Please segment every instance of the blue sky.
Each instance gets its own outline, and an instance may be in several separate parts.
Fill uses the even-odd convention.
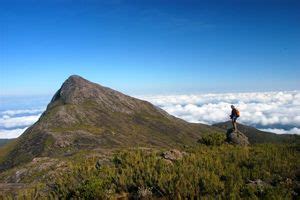
[[[278,0],[265,0],[191,1],[187,0],[177,1],[124,1],[120,0],[106,1],[89,0],[85,1],[58,0],[52,1],[18,0],[6,1],[0,0],[0,95],[52,95],[69,75],[77,74],[96,82],[131,94],[208,92],[294,90],[300,89],[300,1]]]

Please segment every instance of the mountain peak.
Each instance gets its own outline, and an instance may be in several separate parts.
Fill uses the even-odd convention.
[[[72,75],[63,83],[60,89],[56,92],[51,101],[49,105],[50,107],[54,104],[60,103],[65,104],[78,104],[90,99],[99,99],[100,96],[107,92],[107,90],[112,90],[108,88],[106,88],[98,84],[93,83],[87,80],[80,76],[76,75]]]
[[[132,113],[140,110],[145,108],[145,103],[148,104],[148,103],[126,95],[114,90],[89,81],[77,75],[72,75],[63,83],[60,89],[56,92],[47,108],[50,109],[57,106],[64,105],[77,105],[84,106],[94,104],[92,105],[97,105],[97,110],[104,110],[114,112]]]
[[[68,77],[70,78],[67,79],[83,79],[87,81],[87,80],[80,76],[75,74],[72,75]]]
[[[62,86],[70,86],[70,84],[75,85],[77,87],[81,87],[86,85],[93,84],[93,83],[82,77],[78,75],[73,75],[69,76],[63,84]]]
[[[209,126],[198,124],[190,124],[182,120],[175,118],[164,111],[148,102],[131,97],[114,90],[89,81],[77,75],[73,75],[67,79],[53,97],[46,110],[35,124],[26,130],[16,141],[16,145],[4,157],[2,164],[0,160],[0,170],[6,168],[30,161],[33,157],[48,156],[58,156],[68,153],[75,153],[82,149],[102,149],[102,150],[141,145],[146,146],[159,146],[166,147],[175,145],[191,144],[195,144],[202,133],[213,131],[217,131],[217,129]]]

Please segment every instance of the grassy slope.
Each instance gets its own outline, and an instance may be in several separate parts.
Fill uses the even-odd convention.
[[[18,140],[13,140],[0,147],[0,162],[2,162],[5,156],[11,151],[15,148],[17,141]]]

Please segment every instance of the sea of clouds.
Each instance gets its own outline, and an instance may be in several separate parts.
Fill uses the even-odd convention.
[[[253,126],[260,129],[281,134],[283,133],[300,134],[300,91],[290,91],[288,92],[266,92],[244,93],[229,93],[186,95],[169,95],[147,96],[141,97],[144,99],[149,101],[170,113],[171,114],[187,121],[197,123],[212,124],[229,120],[229,116],[231,111],[230,105],[235,105],[240,110],[241,114],[239,121],[244,124]]]
[[[26,129],[37,121],[42,113],[45,109],[47,105],[51,98],[48,96],[0,96],[0,139],[5,138],[15,138],[22,134]]]
[[[300,91],[291,91],[287,92],[267,92],[245,93],[230,93],[208,94],[174,95],[159,95],[137,96],[139,98],[149,101],[173,115],[190,122],[199,123],[212,124],[229,120],[229,115],[231,111],[230,105],[234,105],[240,110],[241,114],[239,121],[244,124],[253,126],[260,129],[281,134],[285,133],[296,134],[300,134]],[[17,137],[21,134],[31,125],[37,121],[46,107],[49,97],[38,103],[33,101],[24,99],[26,103],[21,106],[19,100],[16,102],[18,109],[13,109],[13,100],[11,100],[9,106],[4,106],[0,107],[0,138],[13,138]],[[30,104],[28,101],[35,102]]]

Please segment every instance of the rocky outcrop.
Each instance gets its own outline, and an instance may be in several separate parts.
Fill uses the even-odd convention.
[[[8,171],[0,182],[9,183],[17,183],[26,182],[26,179],[31,178],[32,178],[37,182],[45,178],[49,175],[50,178],[55,173],[59,171],[63,171],[68,169],[68,166],[66,162],[58,159],[57,158],[43,157],[36,157],[32,159],[32,161],[20,167],[12,169],[11,171]]]
[[[186,153],[184,152],[182,152],[176,149],[171,149],[173,150],[166,151],[162,153],[162,157],[167,160],[172,161],[181,160]]]
[[[229,142],[231,144],[243,146],[246,146],[250,144],[248,140],[248,137],[243,134],[242,132],[238,131],[233,131],[232,129],[228,129],[227,134],[227,142]]]

